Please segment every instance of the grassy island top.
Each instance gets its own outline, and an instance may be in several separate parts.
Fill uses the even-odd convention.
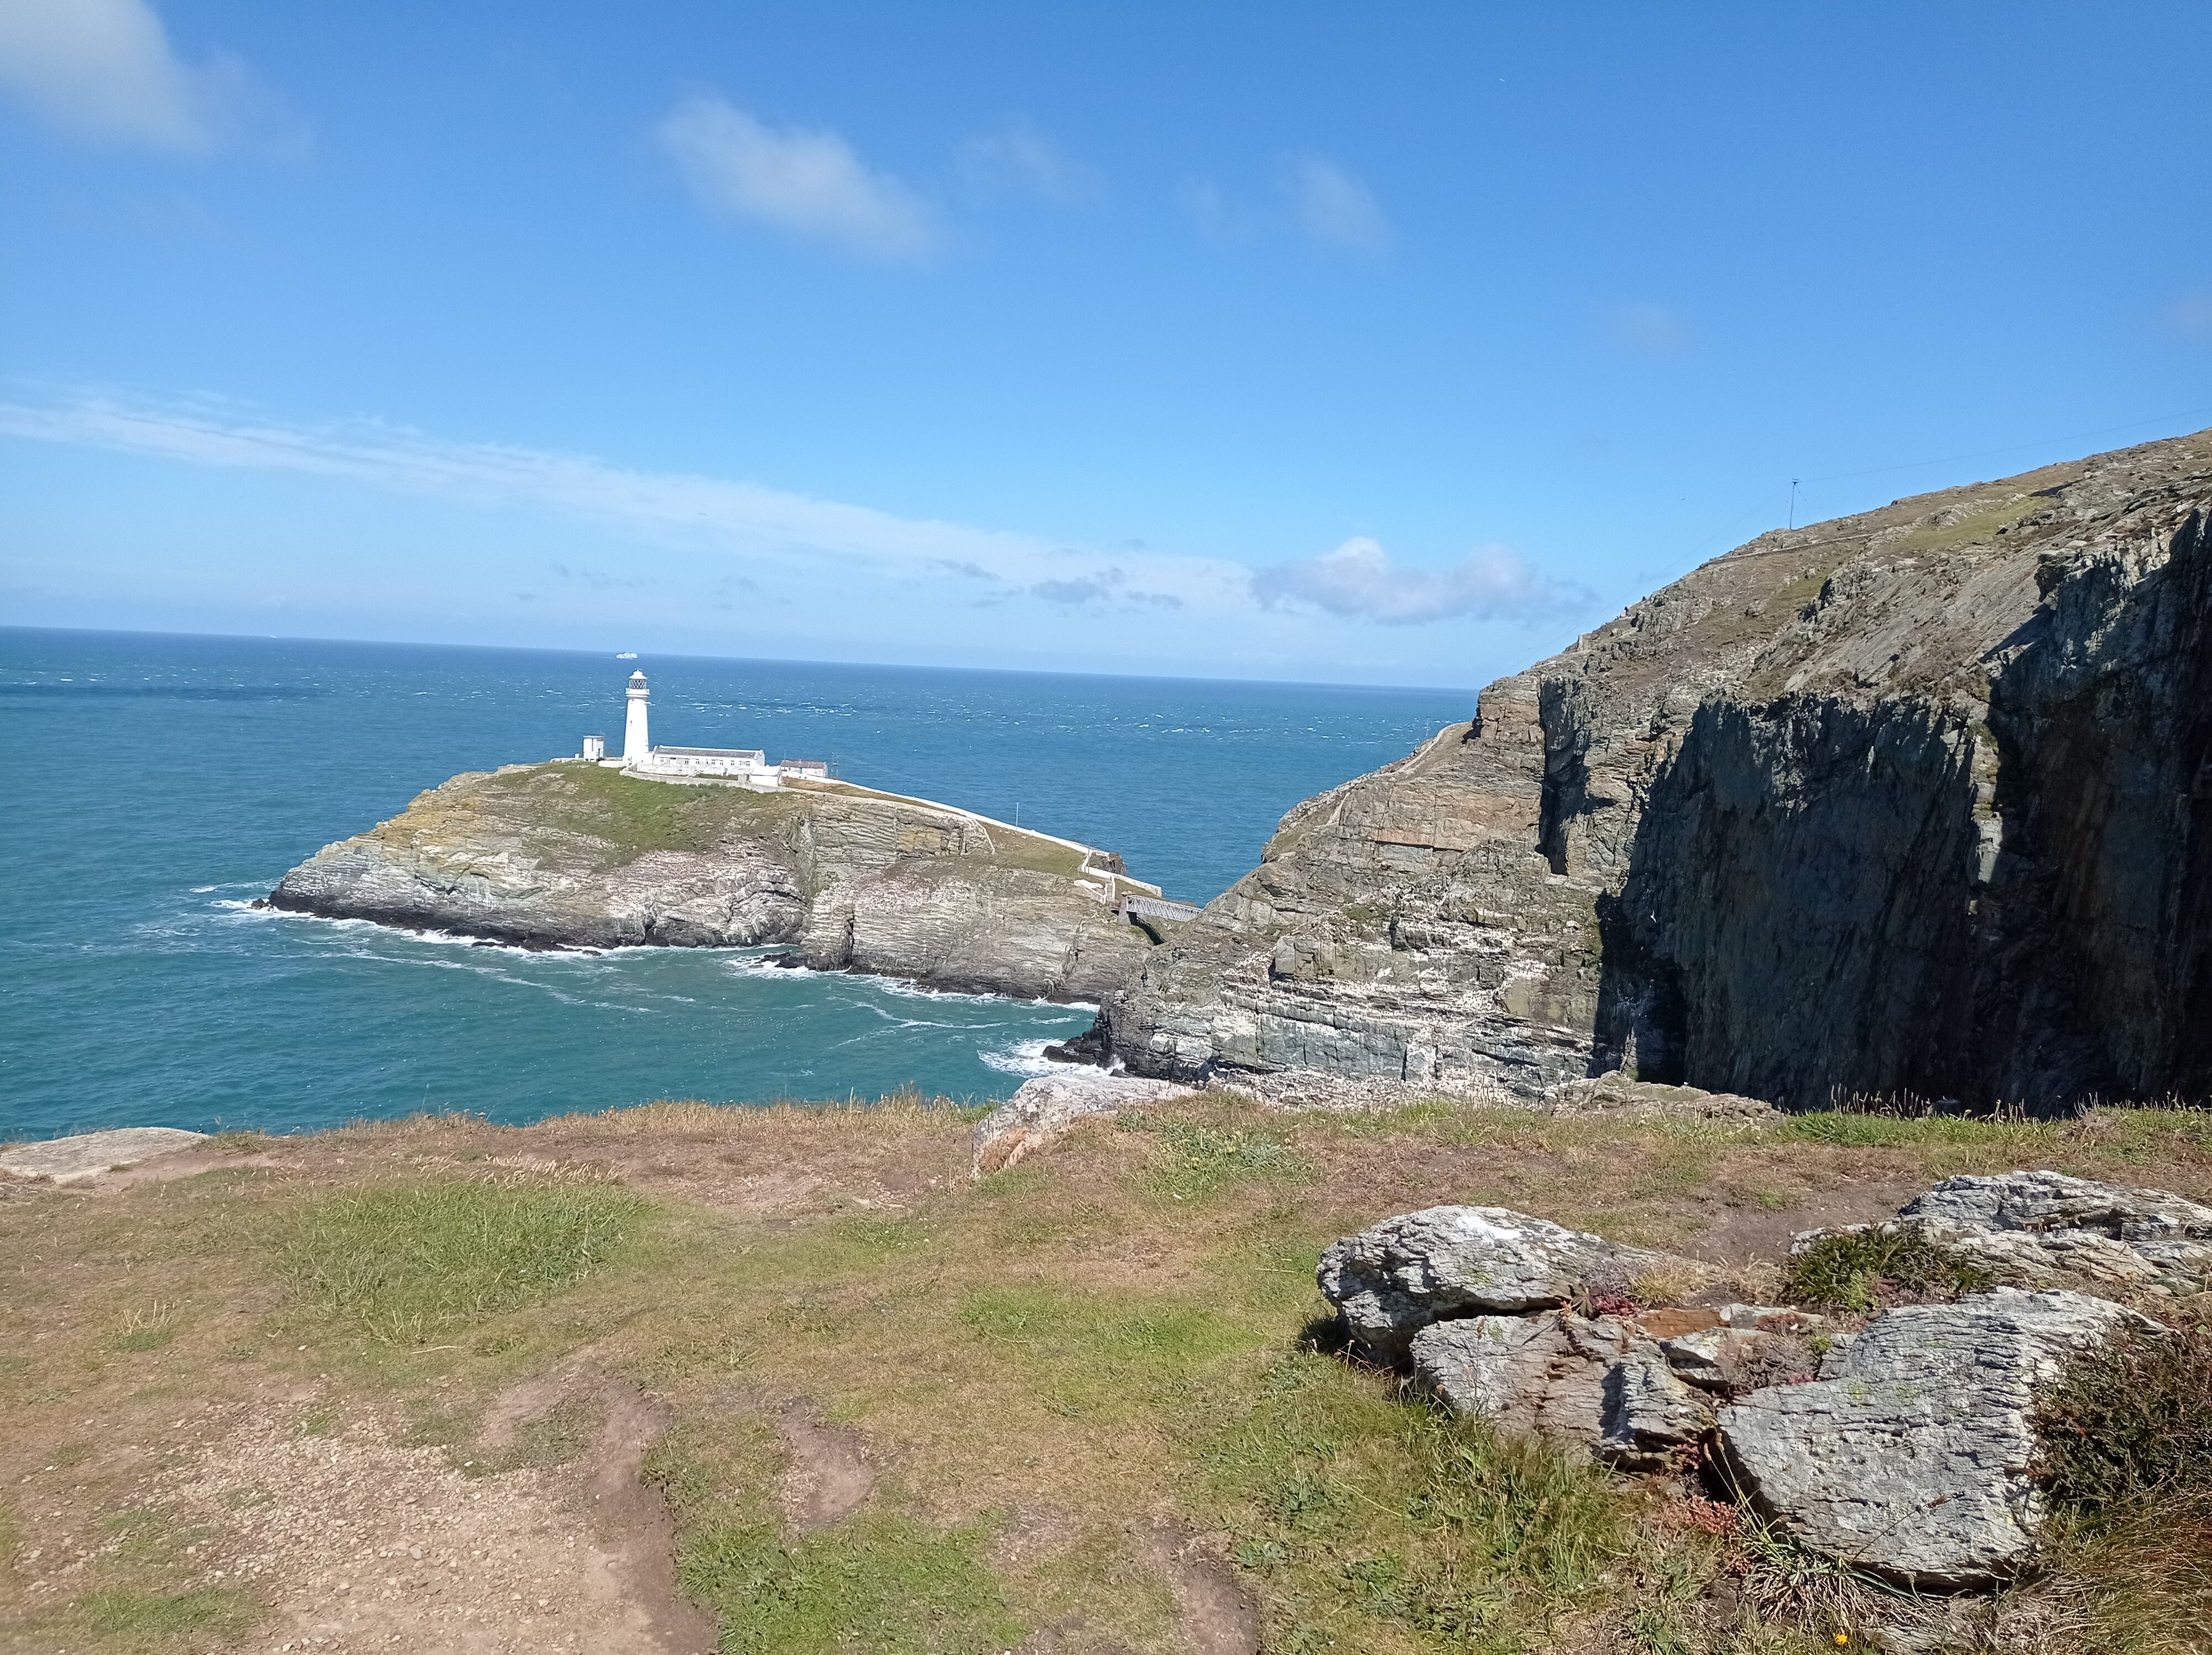
[[[706,853],[735,836],[789,843],[801,821],[830,816],[870,819],[896,831],[902,824],[915,854],[948,855],[1072,878],[1083,872],[1084,855],[1060,839],[981,819],[954,806],[917,801],[843,782],[791,782],[775,791],[759,792],[730,782],[679,783],[638,777],[580,761],[563,760],[463,775],[418,797],[403,814],[379,825],[374,836],[395,840],[428,826],[451,830],[476,819],[522,831],[547,831],[600,842],[603,867],[617,867],[656,849]],[[954,830],[949,837],[921,831],[947,824]]]
[[[1286,1115],[1207,1094],[1080,1129],[1047,1156],[979,1182],[968,1176],[971,1116],[906,1097],[869,1108],[662,1104],[511,1128],[437,1117],[287,1139],[224,1134],[155,1177],[117,1173],[93,1190],[0,1185],[0,1255],[19,1263],[0,1316],[0,1649],[90,1652],[272,1649],[322,1626],[350,1627],[349,1646],[624,1647],[576,1584],[602,1558],[636,1614],[730,1652],[1542,1651],[1741,1655],[1866,1646],[1886,1599],[1846,1571],[1814,1567],[1743,1512],[1441,1416],[1328,1348],[1311,1272],[1327,1242],[1386,1214],[1449,1200],[1511,1206],[1623,1240],[1774,1265],[1797,1229],[1880,1215],[1943,1175],[2031,1165],[2212,1196],[2212,1121],[2199,1114],[2104,1111],[2063,1125],[1812,1115],[1741,1126],[1560,1120],[1442,1104],[1367,1116]],[[2052,1571],[1998,1600],[2017,1624],[2074,1629],[2036,1647],[2155,1655],[2195,1648],[2211,1603],[2203,1502],[2169,1488],[2154,1513],[2063,1528]],[[671,788],[672,812],[792,808],[798,801]]]

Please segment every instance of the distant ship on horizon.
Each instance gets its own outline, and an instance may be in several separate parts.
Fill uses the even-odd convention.
[[[638,658],[635,652],[621,652],[617,654],[616,659],[623,660],[635,660]]]

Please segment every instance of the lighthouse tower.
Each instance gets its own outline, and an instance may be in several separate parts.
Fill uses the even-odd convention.
[[[640,670],[630,676],[626,691],[626,715],[623,758],[625,763],[634,764],[645,758],[650,751],[647,727],[648,681]]]

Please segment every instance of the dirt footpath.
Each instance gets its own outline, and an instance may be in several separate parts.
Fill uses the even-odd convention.
[[[198,1549],[210,1562],[196,1585],[249,1585],[271,1605],[247,1647],[260,1651],[398,1649],[428,1655],[565,1651],[622,1655],[690,1655],[715,1647],[713,1622],[676,1595],[669,1558],[670,1525],[657,1494],[637,1482],[637,1467],[659,1425],[633,1391],[607,1409],[591,1451],[575,1466],[479,1475],[451,1465],[444,1450],[398,1445],[382,1421],[356,1420],[325,1436],[307,1434],[307,1410],[242,1417],[212,1444],[199,1463],[166,1474],[157,1502],[210,1534]]]

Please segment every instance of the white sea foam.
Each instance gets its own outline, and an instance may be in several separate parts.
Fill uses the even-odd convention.
[[[1043,1056],[1045,1048],[1054,1042],[1046,1037],[1018,1041],[1004,1048],[978,1050],[977,1056],[985,1065],[1000,1072],[1027,1078],[1053,1073],[1066,1067]]]

